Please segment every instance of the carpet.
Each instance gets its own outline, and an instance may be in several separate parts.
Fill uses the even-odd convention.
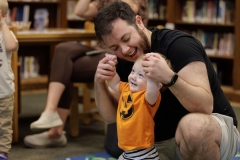
[[[112,157],[106,152],[100,152],[96,153],[84,155],[74,157],[61,159],[62,160],[116,160],[116,159]],[[238,153],[235,157],[236,158],[231,159],[234,160],[240,160],[240,149]]]

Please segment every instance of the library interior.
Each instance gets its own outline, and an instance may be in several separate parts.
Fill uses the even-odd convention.
[[[19,143],[19,124],[18,117],[25,108],[22,106],[21,97],[24,95],[32,94],[47,93],[48,83],[52,59],[54,54],[55,46],[61,42],[70,41],[82,41],[82,43],[89,45],[97,45],[93,28],[88,29],[87,24],[88,21],[75,15],[74,9],[78,0],[8,0],[9,8],[7,22],[13,29],[15,35],[19,43],[19,50],[13,54],[12,61],[12,66],[15,76],[15,104],[13,120],[13,143]],[[240,11],[240,0],[149,0],[148,7],[149,15],[148,28],[160,26],[165,28],[181,30],[195,36],[202,44],[214,67],[223,91],[227,98],[234,107],[240,107]],[[75,83],[76,93],[82,89],[81,97],[81,102],[90,108],[78,112],[78,107],[75,107],[70,115],[70,125],[72,125],[71,136],[78,136],[78,129],[73,125],[77,125],[78,113],[86,116],[81,116],[87,125],[90,121],[87,115],[91,112],[91,118],[101,120],[101,118],[93,108],[96,108],[92,94],[94,88],[93,82],[86,83]],[[74,105],[78,105],[78,99],[73,101]]]

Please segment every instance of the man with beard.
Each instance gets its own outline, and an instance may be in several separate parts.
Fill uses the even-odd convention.
[[[118,62],[116,70],[121,80],[127,82],[127,78],[136,59],[143,54],[147,54],[151,52],[151,56],[147,56],[142,63],[145,72],[145,76],[163,84],[166,88],[162,92],[162,99],[158,110],[154,118],[155,124],[155,140],[159,154],[159,158],[162,160],[168,159],[173,160],[177,159],[192,160],[204,159],[205,160],[231,160],[237,152],[240,138],[236,128],[237,124],[236,116],[229,102],[222,91],[215,72],[208,57],[207,56],[203,47],[199,41],[190,35],[180,31],[165,29],[160,30],[156,28],[149,30],[145,27],[140,16],[136,15],[126,3],[122,2],[114,2],[100,10],[95,20],[95,29],[97,38],[103,43],[110,48],[118,58]],[[113,78],[115,69],[108,62],[107,58],[104,58],[99,62],[95,76],[95,98],[99,112],[107,124],[109,124],[106,137],[109,139],[117,138],[115,123],[117,110],[117,103],[119,95],[107,87],[105,81]],[[112,148],[107,151],[111,154],[117,150],[120,152],[116,143],[112,141],[111,143],[106,143],[106,148]],[[162,53],[171,62],[173,69],[170,69],[163,57],[157,55]]]

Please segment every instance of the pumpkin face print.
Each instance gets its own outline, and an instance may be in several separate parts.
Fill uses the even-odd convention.
[[[133,113],[134,113],[134,109],[132,95],[130,94],[127,95],[122,97],[122,105],[120,109],[120,117],[123,119],[130,119],[128,118],[132,117]]]

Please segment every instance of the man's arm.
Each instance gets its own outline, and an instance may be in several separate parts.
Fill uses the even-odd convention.
[[[179,76],[176,82],[173,86],[168,88],[171,90],[171,91],[177,98],[186,109],[191,112],[200,112],[204,113],[211,114],[213,109],[213,97],[211,91],[206,68],[205,63],[198,61],[195,62],[190,63],[179,71],[178,74]]]
[[[117,63],[117,59],[116,55],[106,53],[105,55],[108,60],[108,64],[110,64],[113,68],[113,70],[112,70],[115,74],[112,79],[111,79],[107,81],[110,88],[116,92],[118,93],[119,92],[118,88],[120,83],[120,78],[118,74],[117,72],[116,74],[116,67],[115,67]]]
[[[183,106],[190,112],[198,112],[202,113],[211,114],[213,109],[213,97],[211,91],[207,73],[206,67],[204,63],[199,61],[195,61],[190,63],[183,68],[178,72],[178,78],[175,84],[170,87],[169,88]],[[147,68],[146,76],[150,78],[163,84],[166,84],[170,82],[174,74],[174,73],[169,67],[164,59],[158,53],[154,53],[154,56],[150,56],[147,61],[143,61],[143,67]]]
[[[115,70],[113,66],[108,63],[109,59],[108,61],[107,57],[105,57],[101,60],[100,60],[96,71],[94,85],[94,91],[95,101],[99,112],[102,117],[106,123],[113,123],[116,121],[117,103],[118,105],[119,94],[108,88],[108,87],[105,81],[109,80],[113,78],[115,74]]]

